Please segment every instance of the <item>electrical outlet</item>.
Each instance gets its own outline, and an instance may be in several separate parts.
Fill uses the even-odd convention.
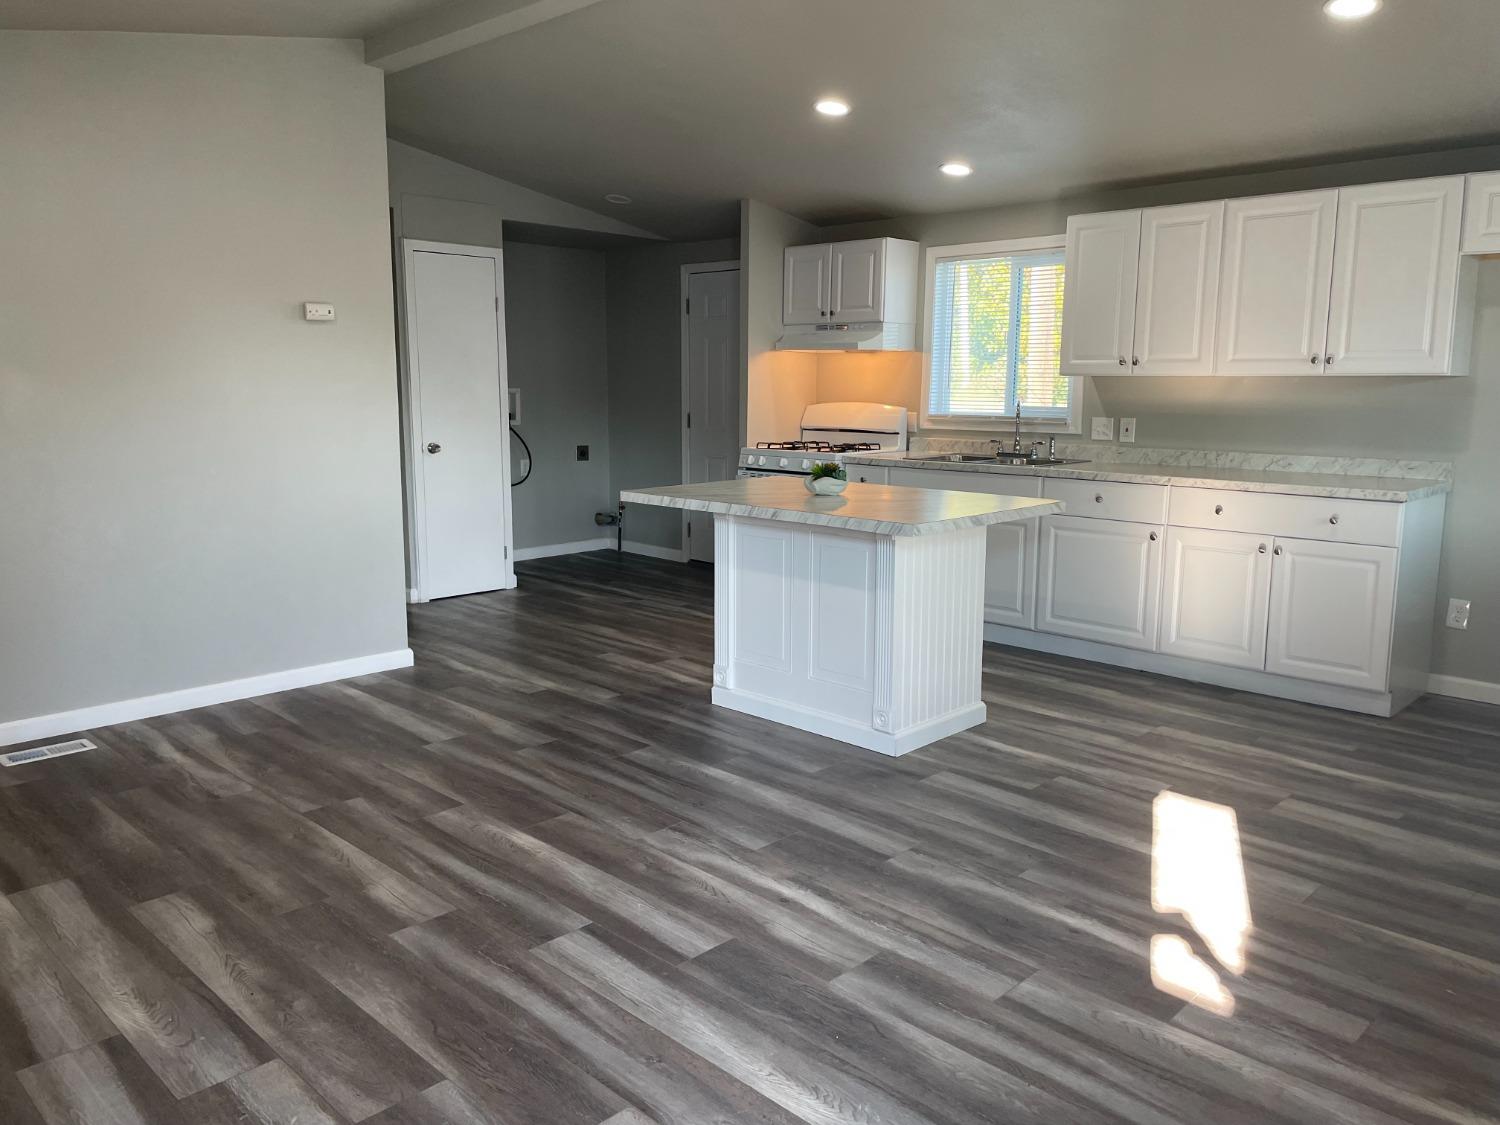
[[[576,459],[580,462],[585,462],[589,460],[589,445],[578,445],[576,448]]]
[[[1445,624],[1450,628],[1462,630],[1468,630],[1472,603],[1469,600],[1454,598],[1449,601]]]
[[[1121,417],[1119,424],[1119,441],[1122,443],[1134,443],[1136,439],[1136,422],[1135,418],[1127,418]]]
[[[1092,440],[1107,441],[1114,441],[1114,419],[1110,417],[1093,417],[1091,421],[1091,436]]]
[[[308,321],[332,321],[336,319],[334,305],[325,303],[305,302],[303,306],[304,319]]]

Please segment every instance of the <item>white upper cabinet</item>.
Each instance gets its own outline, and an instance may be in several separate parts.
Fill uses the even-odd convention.
[[[1232,200],[1226,206],[1215,371],[1228,375],[1302,375],[1322,373],[1325,355],[1338,197],[1337,189]]]
[[[1467,187],[1462,248],[1463,253],[1487,254],[1500,253],[1500,172],[1470,175],[1467,179]]]
[[[1135,310],[1142,213],[1137,210],[1102,214],[1070,216],[1067,224],[1061,370],[1063,375],[1078,376],[1127,373],[1134,353]]]
[[[832,278],[831,316],[838,321],[877,321],[883,318],[883,297],[885,240],[879,238],[832,244],[831,248]]]
[[[1325,368],[1327,374],[1450,374],[1454,369],[1455,316],[1459,306],[1460,242],[1464,186],[1463,177],[1447,177],[1340,189]]]
[[[829,315],[833,253],[833,248],[829,243],[820,245],[788,247],[784,256],[784,296],[783,323],[789,325],[821,324]]]
[[[1141,212],[1139,263],[1131,373],[1143,375],[1203,375],[1213,372],[1213,347],[1220,280],[1220,260],[1225,203],[1219,202],[1155,208]]]
[[[917,320],[918,243],[889,237],[836,243],[787,247],[784,254],[783,321],[786,326],[882,322],[915,325]]]

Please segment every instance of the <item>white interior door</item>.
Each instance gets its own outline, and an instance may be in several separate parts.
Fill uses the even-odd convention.
[[[498,589],[514,585],[510,548],[509,460],[506,416],[501,255],[500,250],[451,248],[408,242],[405,248],[405,302],[409,381],[409,434],[417,590],[424,600]]]
[[[1338,191],[1327,190],[1228,201],[1226,213],[1216,373],[1238,375],[1302,375],[1322,373],[1326,345]]]
[[[739,270],[688,273],[687,300],[687,483],[734,479],[736,474],[739,448]],[[688,555],[691,560],[712,562],[714,549],[713,516],[703,513],[690,513],[687,518]]]
[[[1171,527],[1167,532],[1160,652],[1258,670],[1264,668],[1271,578],[1271,537],[1206,529]]]
[[[1395,595],[1396,550],[1385,547],[1279,538],[1273,549],[1272,593],[1266,671],[1284,675],[1376,691],[1387,690]]]
[[[1131,373],[1141,375],[1204,375],[1212,372],[1214,335],[1217,315],[1224,202],[1215,202],[1146,209],[1141,216],[1139,263]]]
[[[1450,368],[1457,289],[1464,184],[1462,176],[1340,189],[1326,367],[1328,374],[1445,374]]]
[[[1064,281],[1064,305],[1061,374],[1073,376],[1125,374],[1132,354],[1141,226],[1140,210],[1090,215],[1072,215],[1067,222]]]

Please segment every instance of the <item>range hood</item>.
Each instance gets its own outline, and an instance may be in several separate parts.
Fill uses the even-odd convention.
[[[860,323],[787,326],[784,334],[775,345],[776,350],[799,351],[845,351],[854,352],[909,351],[916,350],[916,325],[885,322]]]

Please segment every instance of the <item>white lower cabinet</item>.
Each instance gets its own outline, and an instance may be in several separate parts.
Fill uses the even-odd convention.
[[[1065,515],[1043,517],[1039,557],[1037,630],[1138,649],[1155,650],[1157,643],[1162,551],[1162,528],[1150,525]]]
[[[1272,564],[1271,540],[1268,536],[1173,526],[1167,530],[1160,652],[1194,659],[1260,670],[1265,664]]]
[[[1355,544],[1278,539],[1274,545],[1271,585],[1271,605],[1265,670],[1282,675],[1357,688],[1384,691],[1387,686],[1394,614],[1397,552],[1393,548]]]

